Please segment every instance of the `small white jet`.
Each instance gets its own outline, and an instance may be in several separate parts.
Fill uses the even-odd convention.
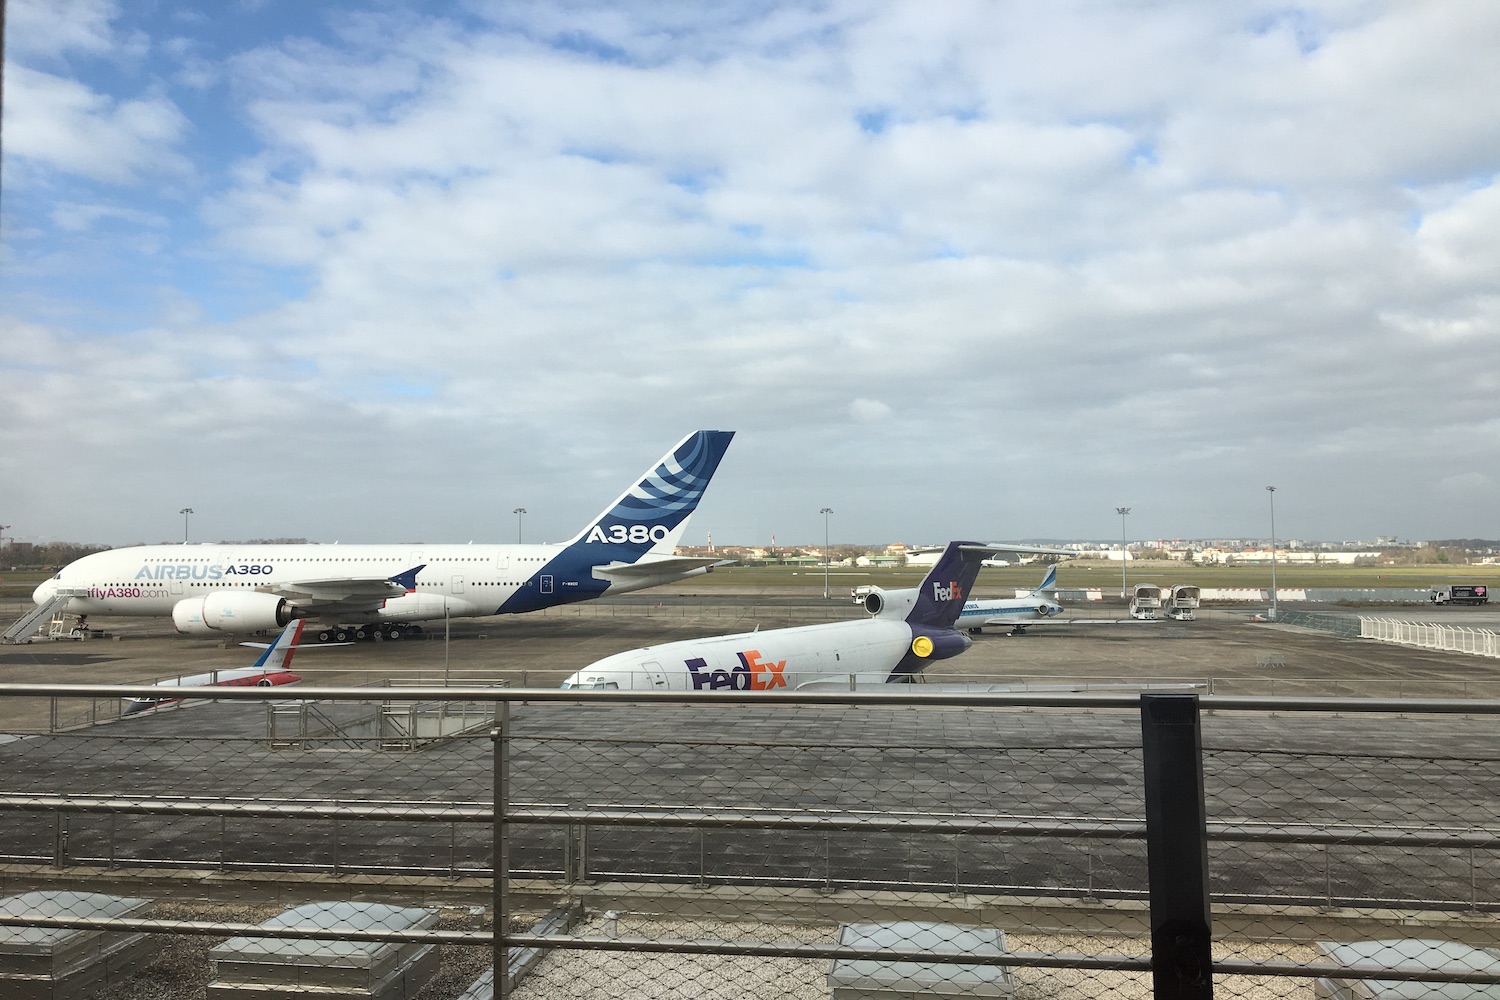
[[[984,626],[1010,626],[1013,634],[1023,634],[1027,625],[1062,613],[1063,608],[1056,598],[1056,584],[1057,568],[1050,565],[1041,584],[1033,590],[1012,598],[978,599],[967,601],[960,613],[957,627],[967,630],[970,634],[979,634]]]
[[[289,669],[307,622],[299,618],[288,624],[271,644],[243,643],[250,646],[264,647],[264,651],[251,667],[220,670],[174,678],[156,683],[153,687],[172,688],[220,686],[244,686],[267,687],[298,683],[303,678]],[[121,716],[132,716],[181,699],[176,695],[164,694],[158,697],[135,697],[123,699]]]
[[[1011,628],[1010,635],[1025,635],[1028,628],[1040,625],[1055,626],[1145,624],[1147,619],[1127,618],[1121,619],[1057,618],[1064,610],[1057,598],[1056,566],[1051,566],[1040,585],[1033,590],[1012,598],[971,600],[967,602],[960,614],[957,626],[972,635],[980,634],[984,627],[999,626]]]
[[[972,641],[954,626],[983,560],[995,549],[978,543],[954,541],[917,588],[905,590],[874,590],[865,599],[870,618],[679,641],[627,651],[601,659],[564,680],[563,688],[626,690],[742,691],[768,692],[910,681],[931,662],[956,656],[970,647]]]
[[[558,544],[473,545],[373,544],[218,544],[137,546],[106,551],[76,560],[34,590],[34,602],[56,614],[170,617],[179,633],[206,636],[278,629],[299,618],[315,618],[327,624],[315,633],[319,641],[375,638],[395,639],[422,631],[419,622],[526,612],[674,582],[710,571],[717,559],[676,556],[675,548],[733,437],[733,432],[703,430],[688,435],[571,540]]]

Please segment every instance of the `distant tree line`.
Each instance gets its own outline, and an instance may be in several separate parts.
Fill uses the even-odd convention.
[[[106,551],[110,546],[62,542],[39,544],[28,542],[7,540],[0,552],[0,563],[9,568],[59,568],[72,561],[97,552]]]

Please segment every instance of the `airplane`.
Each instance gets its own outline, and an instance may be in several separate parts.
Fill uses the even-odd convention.
[[[831,684],[910,682],[931,662],[959,655],[973,644],[955,625],[966,595],[972,586],[985,556],[996,550],[978,543],[953,541],[916,589],[872,591],[865,600],[869,618],[678,641],[612,654],[576,672],[563,682],[562,688],[623,690],[774,691],[804,690]]]
[[[1033,621],[1058,615],[1064,610],[1055,597],[1057,569],[1050,565],[1041,585],[1024,595],[999,599],[978,599],[967,601],[960,613],[957,627],[965,629],[971,634],[979,634],[984,626],[1010,625],[1014,634],[1024,634],[1025,627]]]
[[[250,668],[235,668],[179,677],[156,683],[155,687],[253,686],[261,687],[278,686],[300,682],[302,678],[289,669],[306,624],[305,619],[296,619],[286,625],[275,641],[269,644],[251,643],[243,644],[263,648],[264,651]],[[121,715],[125,717],[148,711],[161,705],[178,702],[180,697],[165,695],[160,697],[132,697],[123,699]]]
[[[1011,630],[1008,634],[1018,636],[1026,634],[1028,628],[1044,624],[1048,626],[1146,624],[1147,620],[1134,618],[1114,619],[1058,618],[1064,609],[1057,599],[1056,566],[1050,566],[1040,585],[1033,590],[1012,598],[970,600],[966,602],[956,626],[972,635],[979,635],[985,626],[1008,626]]]
[[[33,592],[38,611],[55,602],[54,614],[170,617],[179,632],[197,637],[278,629],[301,617],[328,623],[315,634],[319,641],[375,638],[396,639],[421,632],[420,622],[527,612],[683,580],[710,571],[718,561],[711,557],[678,557],[673,552],[735,433],[702,429],[685,437],[574,537],[565,543],[500,545],[344,544],[215,544],[136,546],[100,552],[72,562]]]

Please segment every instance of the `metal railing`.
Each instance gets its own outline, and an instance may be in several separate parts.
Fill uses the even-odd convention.
[[[1359,636],[1429,649],[1459,652],[1488,657],[1500,657],[1500,633],[1487,629],[1431,623],[1419,623],[1381,618],[1361,618]]]
[[[393,893],[410,879],[450,878],[456,898],[484,894],[502,929],[536,900],[571,895],[600,910],[621,899],[637,911],[683,904],[724,916],[739,908],[846,918],[878,911],[953,915],[1071,913],[1081,934],[1102,924],[1122,936],[1124,952],[1020,948],[1005,955],[1008,967],[1145,973],[1164,964],[1147,934],[1161,875],[1145,871],[1152,821],[1140,731],[1115,725],[1083,746],[1036,745],[1019,723],[1007,739],[982,740],[1003,718],[1073,720],[1141,713],[1156,695],[1051,693],[924,696],[917,705],[903,692],[791,695],[411,688],[403,701],[462,704],[470,730],[477,704],[493,709],[493,731],[443,734],[402,754],[381,753],[389,733],[274,748],[264,739],[148,737],[111,728],[1,744],[0,814],[8,873],[38,884],[114,877],[181,894],[183,869],[236,876],[386,877]],[[1469,741],[1492,738],[1500,701],[1256,697],[1178,696],[1209,712],[1210,736],[1232,718],[1283,720],[1274,731],[1309,748],[1221,746],[1175,757],[1209,787],[1200,830],[1176,830],[1206,852],[1213,906],[1241,942],[1267,927],[1335,925],[1338,914],[1363,926],[1433,926],[1491,938],[1500,912],[1499,763],[1486,753],[1451,756],[1372,752],[1391,738],[1392,718],[1465,720]],[[746,938],[692,939],[665,934],[464,932],[392,934],[275,933],[316,939],[412,940],[491,947],[505,968],[509,950],[532,947],[568,952],[961,962],[962,956]],[[825,741],[739,735],[745,715],[808,710],[882,714],[893,729],[926,712],[940,731],[976,712],[982,723],[949,742],[911,735],[859,742],[830,731]],[[1214,975],[1350,979],[1351,969],[1314,958],[1245,958],[1224,938],[1211,964]],[[217,689],[177,691],[186,698],[339,704],[369,701],[369,689]],[[69,926],[191,934],[258,934],[255,926],[231,922],[0,920],[0,925]],[[140,687],[5,685],[0,696],[103,701],[144,694]],[[236,796],[212,781],[251,760],[269,773],[286,772],[289,785]],[[1337,756],[1311,738],[1335,718],[1364,721],[1367,745]],[[569,734],[555,731],[568,712],[628,711],[637,723],[623,734],[572,720]],[[208,777],[199,790],[162,795],[188,748]],[[301,857],[263,851],[291,823],[319,845]],[[695,723],[722,712],[739,721],[711,735],[686,735],[675,727],[687,709]],[[1381,968],[1379,978],[1494,983],[1496,978]],[[329,793],[318,784],[336,778],[366,790],[390,781],[390,798]],[[135,775],[144,787],[83,790],[94,773]],[[512,713],[522,704],[552,707],[530,726]],[[701,780],[662,784],[667,769],[686,770]],[[1301,799],[1287,790],[1320,777],[1327,781]],[[45,788],[50,761],[63,787]],[[174,871],[175,890],[151,879]],[[1295,715],[1308,733],[1285,732]],[[424,789],[439,773],[452,784]],[[900,859],[872,871],[869,859]]]

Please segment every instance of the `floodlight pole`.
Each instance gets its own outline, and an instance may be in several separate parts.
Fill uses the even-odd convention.
[[[820,510],[825,519],[825,543],[823,549],[823,557],[825,569],[825,587],[823,596],[825,600],[830,599],[829,566],[829,515],[833,512],[831,508],[825,507]]]
[[[1276,573],[1276,534],[1274,516],[1274,498],[1275,486],[1265,486],[1270,496],[1271,538],[1271,605],[1269,616],[1272,621],[1276,620],[1278,615],[1278,603]]]
[[[1126,524],[1125,517],[1131,513],[1131,507],[1117,507],[1116,512],[1121,516],[1122,528],[1122,587],[1121,596],[1127,600],[1129,596],[1127,586],[1126,562],[1128,553],[1126,537]]]
[[[184,545],[188,544],[189,538],[188,532],[189,516],[194,513],[193,509],[189,507],[185,507],[178,512],[184,515]]]
[[[518,507],[513,510],[518,519],[518,533],[517,540],[519,545],[522,540],[522,522],[523,516],[527,513],[526,509],[522,507]]]

